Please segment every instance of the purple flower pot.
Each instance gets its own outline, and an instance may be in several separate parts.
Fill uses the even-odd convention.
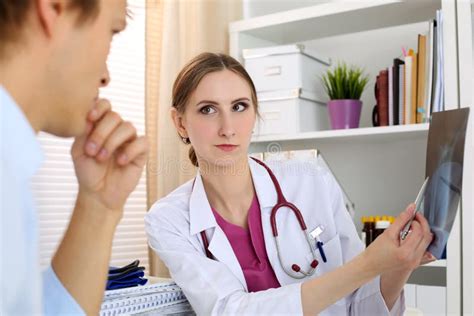
[[[341,129],[358,128],[362,106],[362,101],[358,100],[348,99],[341,99],[337,100],[330,100],[327,105],[328,107],[328,111],[332,129]]]

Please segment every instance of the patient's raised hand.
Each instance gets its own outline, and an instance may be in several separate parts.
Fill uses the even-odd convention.
[[[88,127],[84,134],[76,139],[72,147],[71,152],[79,185],[79,198],[92,199],[107,209],[121,211],[127,198],[137,185],[147,159],[148,145],[145,136],[138,137],[135,127],[129,122],[125,122],[118,113],[112,111],[109,101],[102,99],[97,102],[95,108],[88,114]]]

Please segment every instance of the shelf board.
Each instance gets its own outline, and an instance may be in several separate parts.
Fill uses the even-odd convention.
[[[428,122],[423,124],[403,125],[396,126],[374,127],[322,131],[308,132],[291,135],[274,135],[256,136],[252,138],[251,144],[251,148],[265,148],[273,144],[286,145],[298,143],[310,143],[314,145],[320,144],[352,142],[362,142],[360,143],[412,140],[416,138],[427,138],[429,126]],[[258,151],[251,150],[253,153]]]
[[[429,263],[425,265],[422,266],[425,267],[446,267],[446,259],[439,259],[441,260],[437,260],[433,262]]]
[[[279,44],[292,43],[345,34],[425,21],[434,18],[436,10],[441,8],[441,0],[427,1],[411,1],[401,2],[397,0],[367,0],[363,1],[331,2],[267,15],[234,22],[230,24],[230,33],[242,33]]]

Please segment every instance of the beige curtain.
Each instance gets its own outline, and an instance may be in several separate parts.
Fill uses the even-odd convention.
[[[147,133],[152,146],[152,152],[148,166],[148,201],[149,207],[158,199],[164,196],[195,175],[195,170],[188,160],[188,148],[181,143],[170,117],[171,90],[175,77],[184,64],[199,53],[207,51],[228,53],[228,23],[242,18],[242,0],[147,0],[147,118],[148,128]],[[169,277],[167,269],[151,250],[150,257],[151,274],[162,277]]]

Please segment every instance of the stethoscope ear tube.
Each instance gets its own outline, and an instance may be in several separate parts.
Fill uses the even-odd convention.
[[[305,222],[301,213],[297,207],[293,204],[289,202],[287,202],[285,198],[282,196],[278,198],[278,204],[276,204],[273,208],[271,212],[270,218],[273,236],[275,237],[278,236],[278,232],[276,220],[276,215],[279,209],[283,207],[286,207],[292,210],[297,218],[298,221],[300,226],[303,231],[306,231],[307,229]]]

